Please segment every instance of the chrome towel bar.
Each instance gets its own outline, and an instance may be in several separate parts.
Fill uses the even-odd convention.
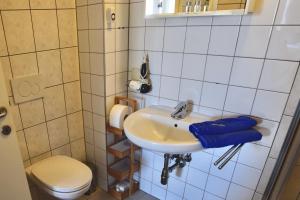
[[[219,170],[221,170],[235,155],[242,147],[245,144],[238,144],[240,145],[235,145],[233,146],[224,153],[219,159],[214,162],[215,167],[216,166],[222,161],[223,161],[218,167]]]

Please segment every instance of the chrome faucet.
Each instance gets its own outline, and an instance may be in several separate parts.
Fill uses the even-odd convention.
[[[175,119],[181,119],[185,118],[191,109],[190,110],[190,105],[191,105],[189,101],[185,101],[183,102],[179,102],[179,104],[175,107],[175,111],[171,113],[171,117]]]

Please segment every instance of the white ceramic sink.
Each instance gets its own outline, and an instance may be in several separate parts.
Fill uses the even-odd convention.
[[[158,106],[152,106],[147,108],[140,110],[132,114],[125,120],[124,125],[124,130],[127,137],[135,144],[141,147],[146,149],[163,153],[188,153],[201,150],[202,148],[201,144],[189,131],[189,125],[196,122],[200,122],[212,120],[212,118],[208,116],[192,113],[188,115],[185,119],[178,120],[171,118],[171,114],[174,110],[173,108]]]

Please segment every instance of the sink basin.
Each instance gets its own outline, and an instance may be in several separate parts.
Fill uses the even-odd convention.
[[[212,117],[207,116],[194,113],[189,114],[185,119],[179,120],[171,118],[171,114],[174,110],[173,108],[160,106],[152,106],[147,108],[142,109],[134,113],[127,117],[124,123],[124,130],[127,137],[136,145],[146,149],[158,152],[165,153],[179,154],[184,153],[188,153],[201,150],[203,148],[200,142],[189,131],[189,125],[193,123],[206,121],[213,120]]]

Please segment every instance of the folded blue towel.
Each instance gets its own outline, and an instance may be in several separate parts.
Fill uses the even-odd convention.
[[[231,145],[243,144],[243,143],[256,141],[261,140],[262,136],[262,134],[256,130],[254,129],[250,129],[246,130],[221,134],[196,134],[196,135],[193,133],[200,141],[203,147],[206,148],[216,148],[223,147]]]
[[[222,119],[214,121],[210,121],[198,123],[193,124],[189,126],[189,130],[197,137],[196,135],[201,134],[219,134],[232,132],[249,129],[257,124],[256,120],[253,119],[247,116],[240,116],[236,118],[230,118]]]

